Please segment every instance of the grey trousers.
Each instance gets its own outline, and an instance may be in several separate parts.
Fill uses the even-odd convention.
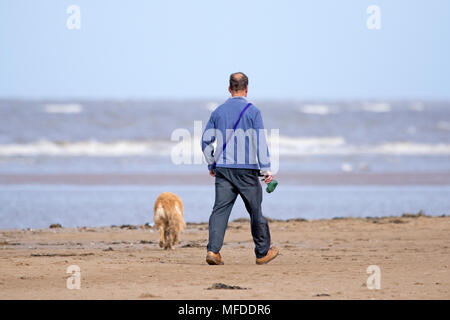
[[[255,246],[255,254],[257,258],[265,257],[270,247],[271,239],[267,220],[263,217],[261,208],[262,198],[262,188],[258,176],[259,170],[230,168],[217,167],[215,181],[215,202],[212,213],[209,220],[209,241],[207,247],[207,251],[219,252],[223,244],[225,233],[232,208],[238,195],[240,195],[250,216],[251,228],[251,232]]]

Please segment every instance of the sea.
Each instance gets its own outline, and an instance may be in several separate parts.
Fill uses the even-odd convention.
[[[0,99],[0,229],[46,228],[54,222],[66,227],[153,223],[153,205],[157,196],[164,191],[174,192],[183,199],[186,222],[208,222],[214,202],[214,178],[210,177],[200,149],[200,135],[212,111],[224,101],[220,100],[40,100]],[[271,150],[272,169],[279,184],[273,194],[264,192],[263,215],[273,219],[305,219],[309,220],[354,217],[380,217],[422,212],[429,215],[446,215],[450,213],[450,101],[415,100],[411,101],[265,101],[252,101],[261,111]],[[242,199],[237,199],[229,220],[248,217]]]

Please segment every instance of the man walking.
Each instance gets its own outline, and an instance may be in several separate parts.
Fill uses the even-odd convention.
[[[278,255],[278,248],[270,247],[271,239],[267,220],[263,217],[261,208],[262,196],[262,188],[259,181],[260,170],[264,175],[265,183],[269,183],[273,178],[270,168],[270,159],[260,110],[246,100],[248,89],[248,78],[243,72],[237,72],[230,76],[228,89],[232,97],[213,111],[203,133],[202,140],[202,149],[206,159],[211,176],[215,177],[215,203],[209,221],[209,241],[207,247],[206,262],[211,265],[224,265],[220,252],[223,242],[230,214],[236,198],[240,195],[250,216],[251,226],[251,231],[255,246],[256,264],[264,264],[270,262]],[[218,142],[215,151],[213,145],[214,141]]]

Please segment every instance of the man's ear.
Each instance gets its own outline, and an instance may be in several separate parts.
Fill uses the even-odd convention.
[[[232,93],[231,87],[228,87],[228,90],[231,95]]]

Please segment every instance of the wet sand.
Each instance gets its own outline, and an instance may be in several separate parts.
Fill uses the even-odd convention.
[[[0,230],[0,299],[450,299],[450,217],[435,217],[418,216],[397,218],[340,219],[307,221],[270,221],[273,243],[280,248],[281,255],[268,265],[256,265],[248,220],[230,222],[221,253],[225,261],[224,266],[208,266],[204,260],[208,233],[206,224],[189,224],[175,250],[166,252],[158,247],[159,234],[155,229],[147,226],[130,227],[62,228],[31,230]],[[366,272],[368,265],[378,265],[381,271],[381,290],[369,290],[365,282],[369,276]],[[72,264],[81,268],[81,289],[67,290],[67,268]],[[246,289],[209,289],[215,282]]]
[[[4,185],[25,184],[29,185],[36,184],[54,184],[59,185],[63,184],[78,185],[160,185],[162,181],[166,184],[197,185],[213,185],[214,181],[205,170],[204,174],[194,173],[182,173],[178,174],[170,173],[156,173],[96,174],[0,174],[0,184]],[[367,172],[358,172],[300,173],[296,172],[294,173],[281,173],[276,175],[277,180],[283,184],[306,185],[312,186],[319,185],[329,186],[338,185],[445,185],[450,185],[450,172],[417,172],[413,173],[409,172],[385,172],[381,173]]]

